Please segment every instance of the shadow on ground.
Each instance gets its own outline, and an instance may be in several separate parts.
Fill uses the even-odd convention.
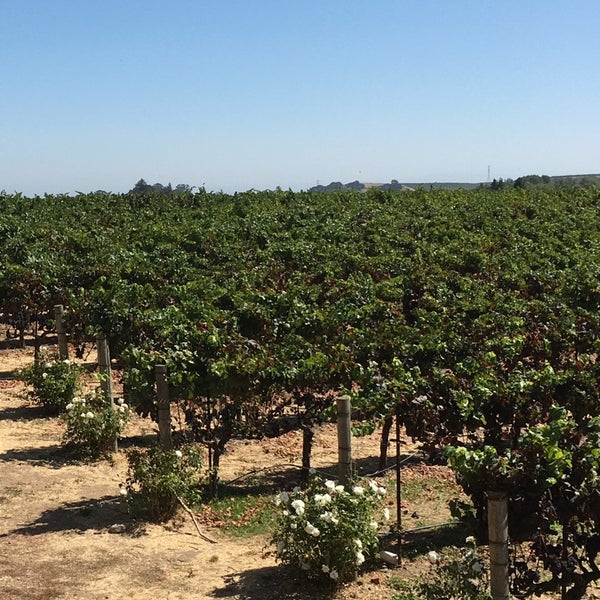
[[[26,348],[35,348],[37,342],[37,346],[51,346],[59,344],[56,334],[40,335],[37,341],[29,334],[26,334],[24,341],[24,346],[21,346],[21,342],[17,334],[16,335],[0,340],[0,350],[22,350]]]
[[[214,598],[234,598],[238,600],[326,600],[333,597],[335,591],[332,586],[328,588],[322,584],[308,581],[304,578],[297,576],[292,570],[279,566],[269,566],[241,571],[225,578],[225,586],[213,590],[210,596]]]
[[[21,535],[30,536],[56,532],[84,532],[89,530],[100,531],[121,523],[129,524],[130,520],[127,514],[126,508],[119,497],[105,496],[98,499],[84,500],[64,504],[56,508],[43,511],[37,519],[30,523],[21,526],[1,535],[0,537],[6,537],[12,535]],[[126,530],[133,534],[132,525],[128,526]]]
[[[431,526],[413,528],[402,531],[400,553],[403,558],[412,559],[429,551],[452,546],[457,547],[465,546],[465,538],[473,533],[469,525],[462,522],[454,522]],[[398,554],[398,533],[390,533],[382,536],[380,544],[381,550],[386,550]]]
[[[32,405],[24,404],[17,407],[7,407],[0,410],[0,420],[23,421],[27,421],[37,419],[48,418],[49,416],[47,411],[44,407]]]
[[[63,446],[57,445],[50,445],[43,447],[39,447],[12,449],[0,454],[0,461],[9,462],[25,462],[33,466],[43,466],[56,469],[59,469],[68,464],[78,464]]]

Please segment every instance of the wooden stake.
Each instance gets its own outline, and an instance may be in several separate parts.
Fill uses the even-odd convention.
[[[396,516],[397,520],[397,564],[402,565],[402,499],[401,466],[401,450],[400,427],[400,415],[399,404],[396,404],[395,416],[396,452],[396,462],[395,466],[396,476],[396,498],[397,512]]]
[[[339,481],[341,485],[346,485],[352,478],[352,463],[351,440],[351,400],[349,396],[342,396],[337,399],[337,422],[338,444],[338,471]]]
[[[54,305],[55,321],[55,325],[58,341],[59,358],[63,360],[68,359],[68,346],[66,333],[64,327],[63,319],[64,311],[64,307],[62,304]]]
[[[101,376],[100,386],[108,401],[112,410],[116,410],[116,408],[113,400],[112,377],[112,373],[109,348],[107,343],[106,336],[102,333],[96,334],[96,340],[98,357],[97,359],[99,372]],[[118,451],[118,445],[117,438],[114,439],[114,451]]]
[[[507,496],[506,492],[488,491],[487,496],[489,545],[490,555],[490,577],[491,593],[493,600],[509,600],[509,563],[508,540],[508,515]]]
[[[158,419],[159,433],[159,443],[162,448],[169,450],[173,447],[171,431],[171,424],[170,401],[168,384],[166,378],[166,365],[155,365],[155,376],[157,392]]]

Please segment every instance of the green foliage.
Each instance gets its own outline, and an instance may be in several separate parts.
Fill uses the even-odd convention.
[[[531,565],[527,561],[515,563],[514,583],[516,591],[523,593],[534,593],[539,582],[543,580],[541,570],[546,569],[556,582],[561,581],[566,587],[585,590],[588,582],[596,578],[597,570],[595,563],[600,545],[598,530],[600,523],[600,452],[597,447],[600,440],[600,418],[589,416],[579,421],[563,407],[553,405],[545,421],[524,429],[512,448],[505,448],[501,453],[494,447],[486,446],[481,449],[448,448],[449,461],[465,491],[470,495],[480,514],[485,510],[486,494],[487,490],[505,490],[510,497],[509,524],[511,538],[516,541],[531,540]],[[562,531],[559,539],[553,534],[557,530]]]
[[[275,436],[296,426],[307,430],[326,418],[335,392],[350,391],[358,428],[367,431],[397,411],[407,432],[435,456],[446,446],[464,447],[455,462],[484,464],[485,485],[513,485],[510,514],[539,516],[544,528],[551,512],[539,508],[551,504],[574,550],[593,555],[585,540],[594,522],[598,500],[595,481],[594,416],[600,401],[600,286],[600,192],[592,187],[554,189],[543,179],[523,178],[516,189],[506,180],[492,190],[342,191],[329,193],[249,192],[231,196],[200,191],[165,195],[146,188],[126,195],[50,196],[35,200],[16,195],[4,198],[0,226],[0,319],[12,326],[34,322],[49,330],[53,303],[65,303],[70,339],[83,345],[96,330],[107,334],[113,356],[123,361],[125,379],[137,411],[153,415],[153,368],[157,361],[167,365],[172,398],[181,403],[195,439],[209,447],[212,474],[230,438]],[[458,471],[480,519],[484,517],[485,498],[473,472]],[[552,431],[554,407],[565,409],[571,424]],[[529,480],[517,494],[520,468]],[[586,490],[573,502],[574,490]]]
[[[275,508],[273,504],[271,495],[262,494],[256,495],[243,492],[226,495],[227,491],[220,489],[219,498],[214,500],[204,506],[203,514],[209,518],[213,523],[218,524],[221,530],[234,537],[245,538],[260,535],[266,535],[271,533],[274,525],[275,517]]]
[[[66,407],[62,417],[67,427],[64,436],[64,443],[73,448],[79,455],[89,458],[97,458],[108,453],[114,449],[115,441],[121,436],[130,417],[130,408],[120,398],[113,407],[109,398],[99,390],[87,394],[81,397],[73,397],[71,401]]]
[[[467,538],[467,548],[449,548],[441,555],[434,551],[429,552],[428,559],[431,564],[431,570],[424,578],[413,586],[415,600],[491,600],[491,596],[488,591],[489,587],[487,574],[481,557],[477,555],[477,550],[474,538]]]
[[[40,349],[38,359],[29,366],[22,369],[18,372],[18,376],[29,386],[33,388],[28,394],[31,399],[42,406],[51,414],[57,414],[63,411],[81,387],[81,369],[68,359],[61,360],[57,354],[46,349]]]
[[[296,488],[291,492],[283,492],[275,499],[280,511],[273,539],[277,549],[277,557],[283,563],[305,572],[310,577],[320,577],[330,581],[341,582],[353,579],[366,559],[375,555],[378,549],[378,530],[377,513],[386,491],[372,480],[368,482],[356,481],[344,488],[331,480],[323,481],[314,477],[308,489],[304,490]]]
[[[180,499],[187,504],[194,505],[200,501],[199,483],[201,478],[200,471],[202,464],[201,454],[195,445],[186,445],[176,450],[167,450],[157,446],[147,449],[134,449],[127,454],[129,468],[126,483],[122,488],[122,494],[126,495],[129,509],[133,516],[146,518],[158,522],[167,520],[173,516],[177,510]]]

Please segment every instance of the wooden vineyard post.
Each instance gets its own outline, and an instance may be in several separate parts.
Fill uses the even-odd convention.
[[[337,423],[338,445],[338,471],[339,481],[341,485],[346,485],[352,478],[352,464],[351,441],[351,401],[349,396],[342,396],[337,399]]]
[[[397,564],[398,566],[402,564],[402,490],[401,467],[401,459],[400,416],[400,406],[397,402],[395,410],[395,432],[396,438],[395,442],[396,458],[395,468],[396,478],[396,497],[397,515],[396,513],[398,535],[397,540]]]
[[[59,356],[62,360],[68,359],[68,346],[66,333],[64,327],[63,319],[64,307],[62,304],[54,305],[55,321],[55,327],[57,335]]]
[[[507,496],[506,492],[490,491],[487,494],[488,528],[490,559],[490,577],[491,593],[493,600],[507,600],[509,596],[509,565],[508,542],[508,519]]]
[[[101,333],[96,335],[96,340],[98,357],[97,359],[99,372],[101,376],[100,386],[113,411],[116,409],[113,399],[112,378],[112,373],[110,359],[110,354],[108,344],[105,335]],[[114,445],[114,451],[116,452],[118,448],[117,438],[115,436]]]
[[[166,365],[155,365],[155,376],[157,392],[158,419],[159,435],[159,443],[161,447],[168,450],[172,449],[171,423],[170,402],[168,384],[166,380]]]

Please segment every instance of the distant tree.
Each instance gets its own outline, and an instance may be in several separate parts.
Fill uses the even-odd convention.
[[[365,186],[357,180],[346,184],[344,187],[345,189],[360,190],[358,191],[363,190]]]
[[[150,186],[142,177],[135,185],[132,189],[131,192],[136,193],[144,193],[150,191],[152,188],[151,184]]]
[[[592,188],[596,188],[600,187],[600,177],[596,176],[585,176],[587,177],[582,177],[578,184],[582,187],[590,189]]]
[[[528,175],[526,176],[522,176],[518,178],[514,181],[514,187],[520,189],[548,189],[552,187],[552,180],[550,176],[546,175],[541,176],[537,175]]]
[[[391,179],[391,183],[382,185],[381,188],[383,190],[401,190],[404,188],[403,184],[399,183],[396,179]]]

